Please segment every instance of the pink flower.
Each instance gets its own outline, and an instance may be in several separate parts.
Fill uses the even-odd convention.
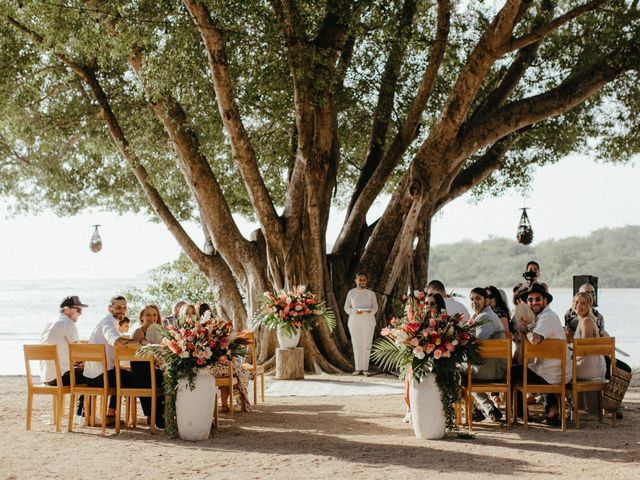
[[[227,356],[223,355],[221,356],[220,356],[218,360],[220,364],[225,365],[228,363],[228,359]]]
[[[383,336],[389,336],[391,333],[391,329],[387,328],[389,327],[384,327],[383,329],[382,327],[380,334]]]
[[[392,317],[390,321],[390,324],[395,326],[396,325],[398,324],[398,319],[396,317]]]
[[[431,354],[434,350],[435,349],[435,345],[430,343],[431,344],[427,344],[426,348],[426,352],[427,354]]]
[[[419,345],[419,339],[417,338],[412,338],[410,342],[411,345],[415,347],[418,347]],[[420,348],[421,350],[422,352],[422,348]]]
[[[407,303],[406,308],[406,312],[409,322],[414,322],[415,317],[413,309],[411,305]]]
[[[433,355],[435,359],[440,359],[443,353],[442,349],[439,348],[433,352]]]
[[[196,364],[200,365],[204,365],[206,363],[205,359],[201,358],[199,358],[196,360]]]

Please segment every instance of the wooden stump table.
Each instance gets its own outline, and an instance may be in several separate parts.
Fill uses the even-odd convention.
[[[283,380],[293,380],[304,379],[304,350],[301,346],[296,348],[276,348],[276,379]]]

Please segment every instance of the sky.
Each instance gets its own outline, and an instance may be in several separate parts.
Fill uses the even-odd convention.
[[[432,224],[432,245],[451,243],[466,239],[478,242],[493,237],[515,238],[521,207],[527,206],[534,233],[533,245],[544,240],[588,235],[594,230],[640,224],[640,158],[630,164],[620,165],[597,163],[585,156],[571,156],[553,165],[539,168],[534,176],[534,181],[526,197],[516,192],[507,192],[498,198],[487,198],[477,203],[471,201],[468,195],[451,202],[437,215]],[[178,245],[162,224],[154,223],[142,215],[118,215],[107,212],[91,211],[78,216],[61,218],[49,213],[8,218],[6,204],[0,203],[0,279],[71,279],[108,278],[131,279],[144,276],[146,271],[177,258],[180,251]],[[333,244],[344,216],[344,212],[338,212],[331,217],[327,244]],[[89,246],[94,224],[99,224],[104,248],[98,253],[90,252]],[[199,225],[190,224],[185,227],[199,245],[203,242]],[[256,226],[238,218],[241,230],[247,236]],[[379,202],[369,220],[382,211],[384,204]]]

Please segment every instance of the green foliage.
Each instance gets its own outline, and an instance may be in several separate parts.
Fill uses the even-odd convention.
[[[213,307],[215,303],[208,283],[205,277],[189,259],[186,255],[181,254],[177,260],[164,264],[153,269],[149,273],[149,279],[145,288],[141,289],[137,288],[124,292],[129,304],[129,309],[133,312],[138,312],[147,304],[156,304],[162,312],[171,312],[175,303],[182,300],[195,304],[204,302]]]
[[[169,94],[180,102],[231,208],[247,217],[252,215],[251,203],[234,165],[229,139],[224,134],[202,41],[182,2],[175,0],[116,0],[108,2],[1,2],[0,11],[0,196],[13,199],[15,211],[51,208],[63,216],[91,206],[119,212],[144,211],[155,217],[128,166],[115,149],[96,103],[86,86],[53,53],[61,53],[95,70],[129,141],[168,205],[180,221],[197,217],[196,205],[176,163],[176,155],[163,127],[150,109],[142,86],[127,63],[134,45],[144,51],[144,78],[157,95]],[[296,136],[292,79],[280,21],[269,2],[226,0],[205,1],[223,35],[237,102],[266,184],[276,204],[282,206],[292,163],[292,144]],[[529,180],[532,166],[555,162],[569,152],[586,150],[606,161],[626,161],[640,150],[637,70],[618,78],[600,94],[571,112],[537,124],[517,140],[501,168],[478,189],[479,193],[496,193],[510,187],[522,188]],[[336,22],[350,21],[349,36],[353,38],[353,50],[342,81],[332,76],[333,67],[313,68],[301,74],[314,75],[313,85],[334,85],[341,151],[335,203],[347,202],[369,147],[370,133],[386,56],[398,42],[398,20],[404,1],[376,0],[356,3],[337,13]],[[558,85],[567,75],[577,73],[622,44],[637,41],[637,19],[625,12],[628,2],[615,1],[562,27],[543,42],[538,58],[509,100],[517,100]],[[391,192],[438,115],[466,58],[498,8],[495,2],[471,2],[453,9],[447,50],[433,93],[424,112],[416,141],[406,153],[384,192]],[[396,90],[386,142],[397,132],[415,94],[435,38],[436,9],[433,2],[419,2]],[[315,0],[295,1],[298,10],[297,25],[311,38],[321,30],[324,11]],[[478,104],[493,90],[513,56],[499,60],[483,83]],[[535,1],[516,30],[522,35],[543,7]],[[10,16],[42,36],[40,43],[7,21]],[[563,13],[579,3],[573,0],[557,3],[554,14]],[[312,58],[315,67],[328,59]]]
[[[478,243],[467,241],[431,247],[429,266],[430,278],[437,278],[452,286],[498,285],[509,286],[523,281],[521,275],[528,261],[535,260],[541,265],[541,280],[553,287],[571,287],[573,275],[588,274],[599,276],[599,286],[609,288],[640,288],[640,253],[637,247],[640,242],[640,226],[629,226],[621,228],[597,230],[587,237],[572,237],[560,240],[548,240],[533,246],[521,246],[516,241],[502,238],[494,238]]]

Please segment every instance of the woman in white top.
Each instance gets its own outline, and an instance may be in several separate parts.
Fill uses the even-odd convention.
[[[597,338],[600,336],[593,312],[592,307],[592,298],[588,293],[582,292],[575,295],[573,301],[573,310],[576,312],[579,322],[573,337],[576,338]],[[606,370],[606,364],[603,356],[587,356],[577,358],[576,363],[576,368],[577,378],[581,380],[599,380],[604,381]]]
[[[355,280],[357,287],[350,290],[347,295],[344,307],[345,311],[349,316],[348,327],[351,335],[354,353],[355,370],[352,375],[358,375],[362,372],[366,377],[368,373],[369,360],[376,323],[375,317],[378,307],[375,293],[366,288],[367,282],[366,274],[358,273]]]
[[[139,317],[139,321],[135,328],[131,333],[131,338],[139,342],[147,340],[153,343],[160,343],[157,341],[151,341],[151,339],[147,339],[147,333],[152,325],[162,325],[161,315],[159,309],[156,305],[146,305],[141,311]]]

